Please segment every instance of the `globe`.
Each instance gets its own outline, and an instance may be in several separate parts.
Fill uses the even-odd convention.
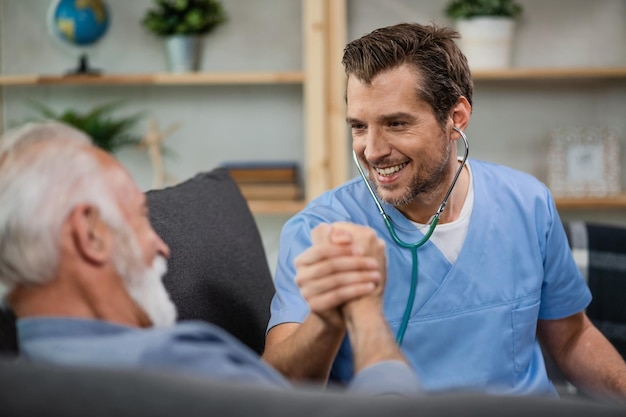
[[[83,47],[95,44],[105,35],[109,26],[109,16],[107,4],[102,0],[55,0],[51,5],[51,9],[49,13],[49,26],[52,30],[55,37],[63,42],[74,46]]]
[[[47,24],[52,37],[63,45],[76,51],[80,51],[80,62],[74,73],[88,73],[95,72],[88,68],[86,51],[90,49],[105,36],[109,26],[110,18],[108,6],[104,0],[54,0],[49,6]]]

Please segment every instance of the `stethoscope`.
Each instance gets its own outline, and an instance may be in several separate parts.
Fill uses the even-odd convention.
[[[387,215],[377,197],[361,165],[355,152],[352,152],[353,158],[358,170],[374,201],[394,242],[401,247],[411,250],[413,267],[410,290],[402,321],[396,337],[398,345],[402,344],[404,336],[412,310],[414,302],[418,278],[418,267],[419,267],[417,250],[427,242],[433,233],[442,213],[464,167],[465,167],[469,152],[469,145],[467,137],[461,129],[453,127],[454,130],[459,133],[463,140],[465,148],[465,152],[463,158],[450,186],[447,191],[437,211],[430,219],[430,226],[427,232],[422,239],[414,243],[407,243],[400,239],[397,234],[389,216]]]

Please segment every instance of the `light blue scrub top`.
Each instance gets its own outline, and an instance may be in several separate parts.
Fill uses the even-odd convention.
[[[591,300],[591,294],[573,259],[562,224],[548,189],[531,175],[479,160],[471,160],[475,199],[467,235],[456,263],[452,265],[430,240],[419,251],[419,277],[415,302],[401,348],[417,372],[426,391],[458,390],[475,390],[501,394],[557,395],[547,376],[542,354],[536,338],[537,320],[563,318],[584,310]],[[401,248],[394,243],[362,179],[356,178],[314,200],[301,212],[288,221],[283,228],[275,280],[277,292],[272,301],[269,328],[287,322],[303,322],[309,310],[294,281],[294,258],[311,245],[310,231],[321,222],[346,221],[372,226],[386,242],[388,274],[384,298],[384,312],[393,331],[398,332],[409,293],[412,266],[410,250]],[[424,236],[402,214],[390,205],[383,204],[401,240],[415,242]],[[346,339],[333,365],[332,376],[341,381],[348,380],[352,372],[351,352]]]

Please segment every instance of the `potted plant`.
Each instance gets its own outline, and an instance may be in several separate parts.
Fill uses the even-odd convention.
[[[100,105],[88,111],[83,113],[70,109],[58,113],[43,104],[35,102],[30,102],[31,106],[45,119],[59,121],[72,126],[84,132],[91,137],[95,145],[108,152],[112,153],[121,148],[127,146],[138,145],[141,140],[141,136],[132,134],[131,131],[142,117],[142,114],[134,114],[129,116],[113,117],[111,113],[122,104],[117,102]]]
[[[141,23],[150,32],[165,39],[168,67],[171,72],[182,72],[197,71],[199,67],[201,46],[203,38],[227,20],[227,16],[221,3],[216,0],[154,0],[155,8],[147,11]]]
[[[456,21],[456,27],[461,37],[459,43],[460,47],[466,56],[472,69],[490,69],[505,68],[511,66],[512,45],[516,19],[523,11],[522,6],[513,0],[454,0],[448,4],[445,10],[446,16]]]

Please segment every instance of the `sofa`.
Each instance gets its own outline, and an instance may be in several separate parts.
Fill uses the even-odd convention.
[[[187,417],[198,415],[273,416],[372,416],[376,415],[471,416],[497,415],[516,416],[568,415],[573,416],[626,416],[626,406],[575,396],[560,399],[540,398],[499,397],[467,393],[451,393],[413,398],[368,397],[309,387],[299,387],[290,392],[240,386],[220,382],[139,370],[117,370],[82,367],[68,367],[28,363],[19,358],[15,336],[14,317],[10,311],[0,311],[0,415],[4,417],[41,415],[68,416],[166,416],[183,414]],[[164,283],[179,311],[180,319],[206,320],[224,328],[258,353],[263,351],[265,326],[269,318],[269,305],[274,289],[261,238],[255,220],[238,188],[225,169],[216,169],[196,176],[175,186],[146,192],[151,221],[157,232],[170,247],[171,255]],[[568,224],[566,229],[578,257],[586,250],[590,260],[597,256],[595,245],[611,240],[588,224]],[[594,283],[598,272],[615,276],[611,285],[623,285],[626,280],[619,274],[606,272],[614,263],[603,264],[596,261],[588,262],[586,275],[593,290],[597,284],[604,296],[624,307],[625,292],[603,291],[603,283]],[[626,323],[623,310],[592,306],[588,309],[590,315],[618,338],[623,336],[618,329]],[[626,244],[614,242],[625,253]],[[615,231],[601,229],[613,237]]]
[[[328,391],[324,392],[302,388],[290,392],[242,386],[178,376],[139,371],[124,371],[93,368],[60,367],[0,360],[0,414],[4,417],[31,417],[35,416],[92,417],[164,417],[168,416],[203,417],[219,416],[250,417],[317,417],[350,416],[358,417],[403,416],[445,417],[450,416],[567,417],[592,417],[626,416],[626,407],[615,404],[602,403],[580,398],[502,397],[463,393],[453,393],[412,398],[388,397],[372,397]]]

